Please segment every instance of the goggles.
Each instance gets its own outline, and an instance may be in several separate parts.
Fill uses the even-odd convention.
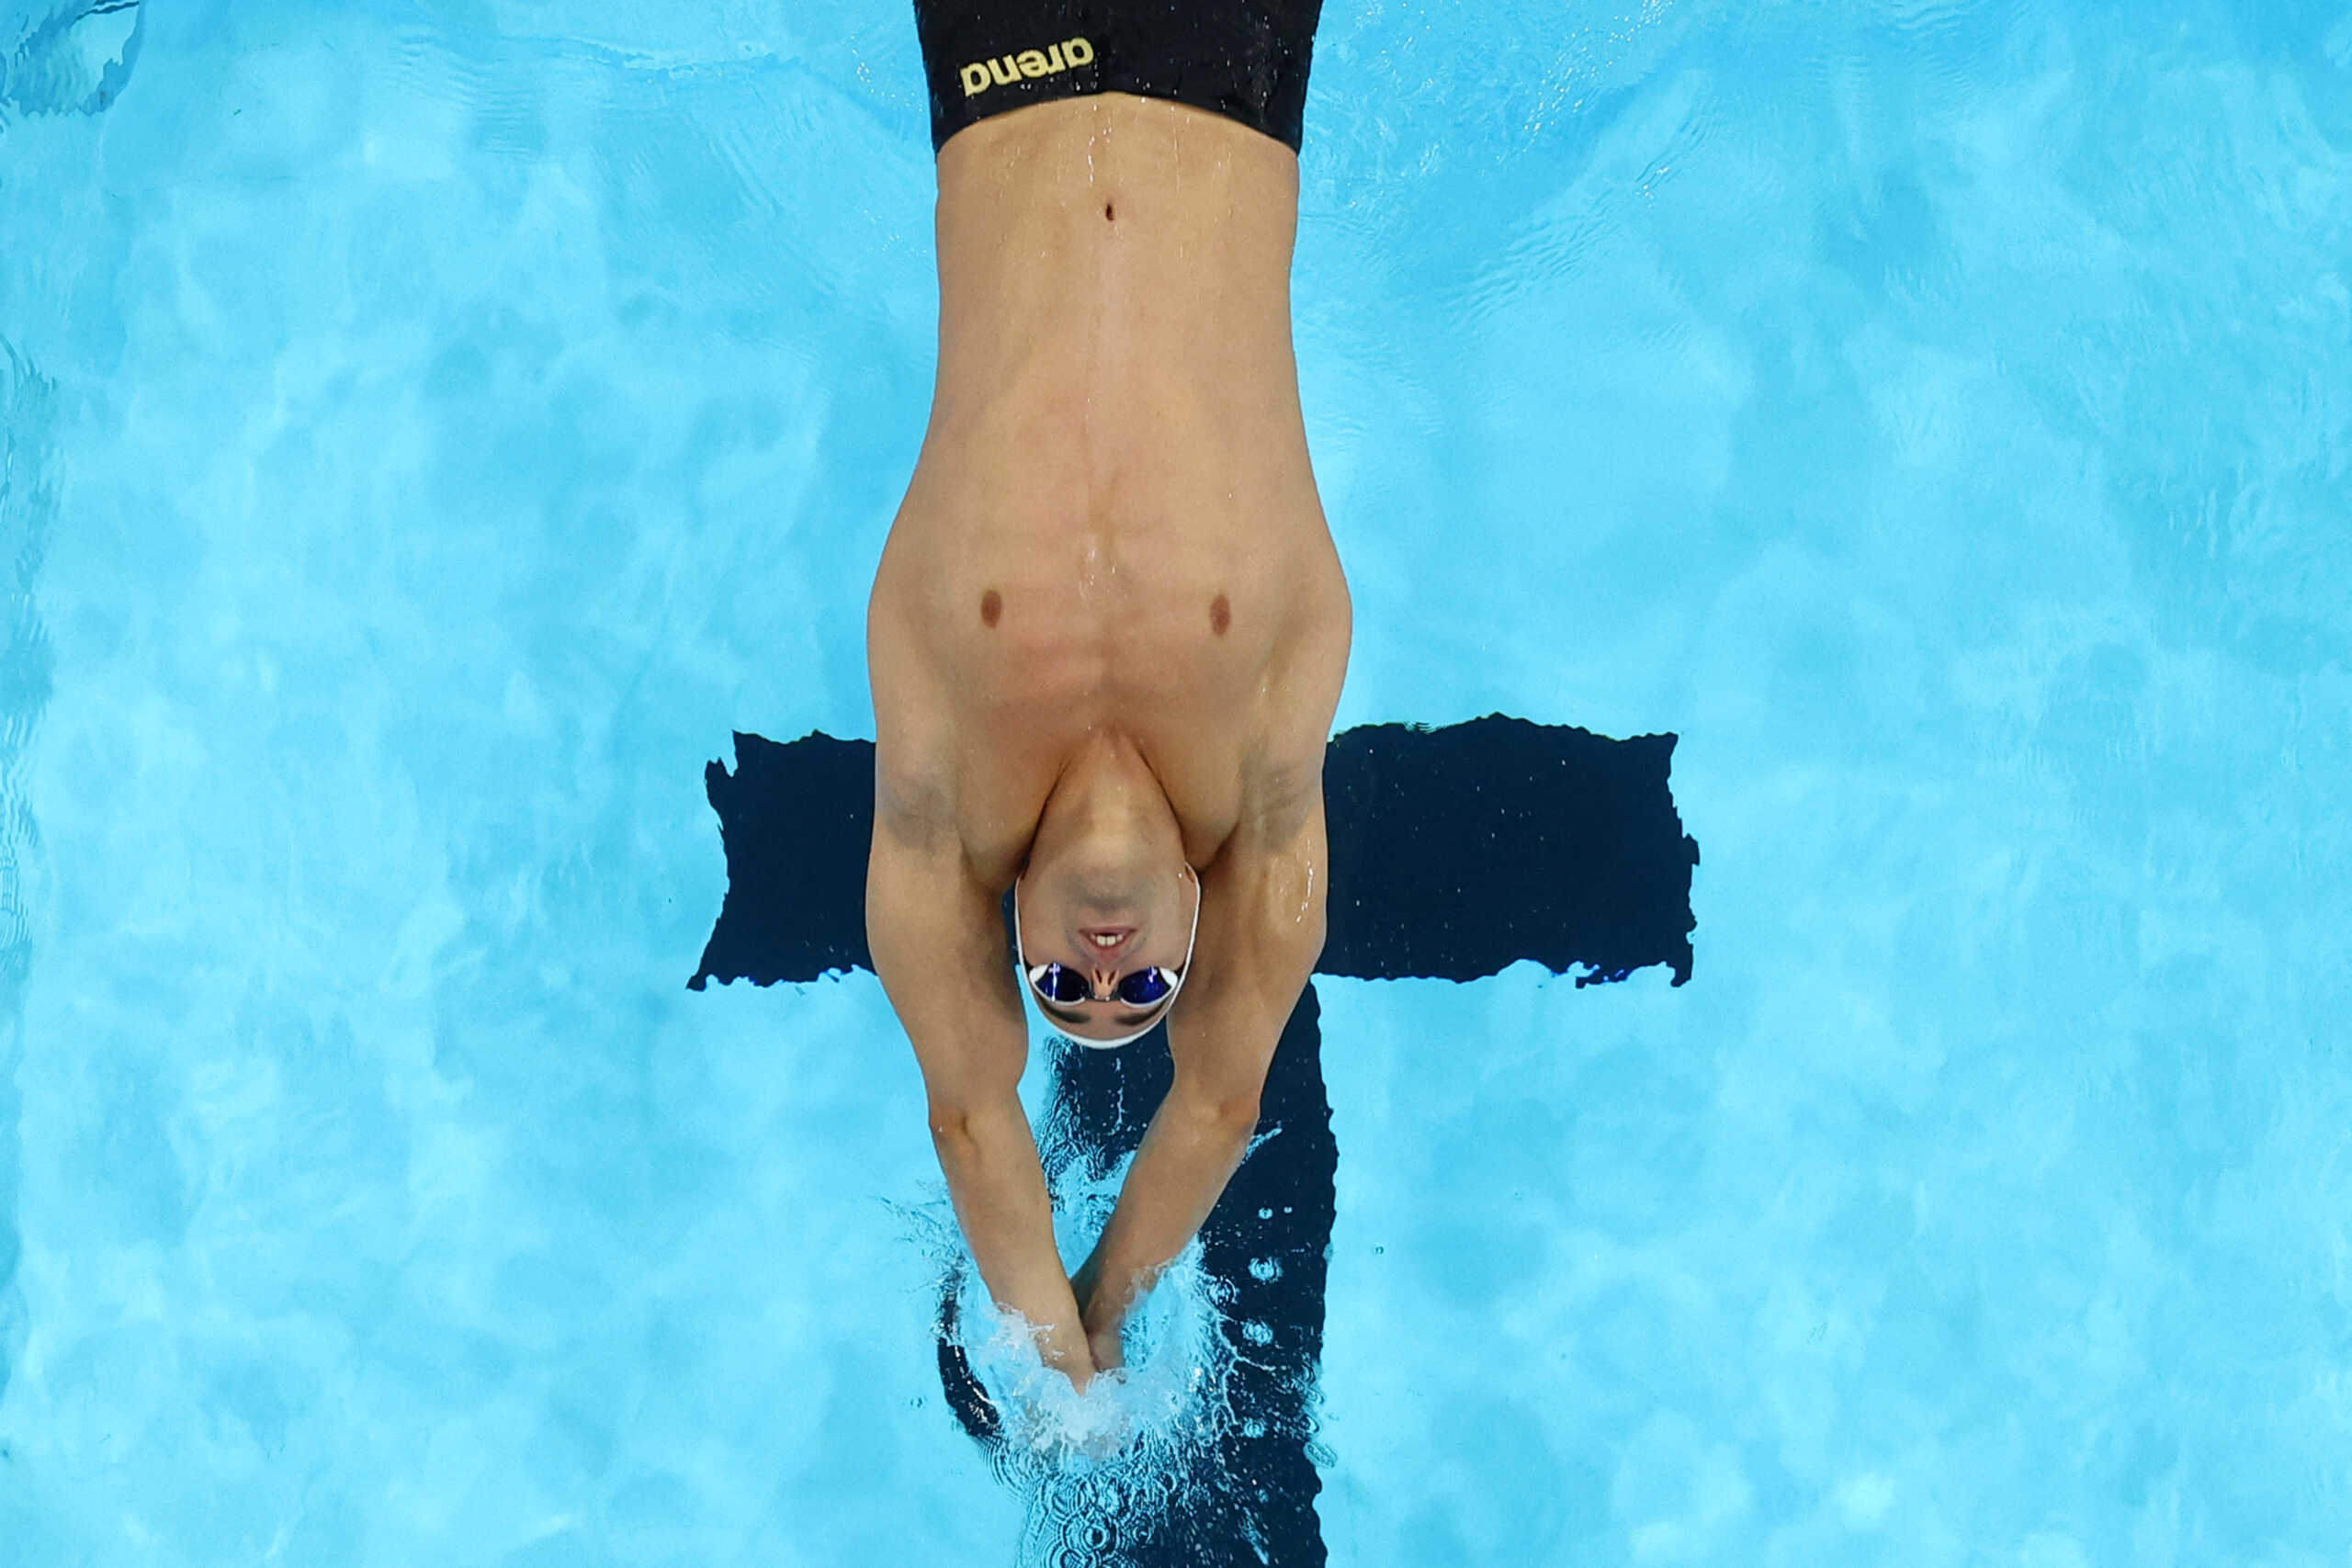
[[[1196,938],[1203,893],[1197,872],[1187,866],[1196,891],[1184,962],[1177,967],[1148,966],[1120,976],[1114,983],[1109,996],[1097,995],[1091,979],[1082,971],[1054,962],[1030,966],[1022,949],[1019,910],[1019,878],[1013,885],[1015,960],[1037,1000],[1068,1009],[1090,1001],[1119,1001],[1130,1007],[1157,1007],[1158,1010],[1142,1026],[1114,1039],[1100,1040],[1069,1034],[1079,1044],[1091,1048],[1112,1049],[1142,1037],[1165,1018],[1188,972]]]

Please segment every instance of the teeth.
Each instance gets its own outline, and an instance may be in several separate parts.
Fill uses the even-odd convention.
[[[1116,945],[1121,939],[1117,934],[1106,935],[1095,934],[1090,938],[1097,946],[1106,948]]]

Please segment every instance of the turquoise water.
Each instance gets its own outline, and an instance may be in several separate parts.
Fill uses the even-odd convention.
[[[2352,9],[2321,5],[1654,4],[1625,12],[1329,3],[1308,107],[1295,299],[1302,389],[1317,474],[1355,592],[1358,640],[1340,725],[1510,714],[1617,735],[1675,732],[1674,799],[1700,840],[1695,977],[1578,988],[1524,963],[1489,981],[1317,982],[1339,1160],[1317,1448],[1335,1563],[2342,1563],[2352,1535]],[[0,1564],[1010,1563],[1025,1509],[944,1409],[932,1338],[939,1188],[913,1062],[872,978],[685,990],[726,883],[702,772],[731,733],[870,735],[860,629],[869,573],[921,436],[933,351],[930,155],[910,18],[896,5],[0,5],[0,541],[9,606],[0,705]]]

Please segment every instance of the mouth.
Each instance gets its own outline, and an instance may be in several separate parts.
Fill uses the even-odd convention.
[[[1122,952],[1133,937],[1137,928],[1132,926],[1082,927],[1079,931],[1080,951],[1095,956],[1114,956]]]

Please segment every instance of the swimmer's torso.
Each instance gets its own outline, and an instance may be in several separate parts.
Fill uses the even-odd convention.
[[[1318,751],[1347,653],[1348,598],[1308,465],[1290,334],[1289,278],[1296,199],[1296,160],[1278,141],[1216,116],[1160,101],[1103,94],[984,119],[949,140],[939,157],[940,366],[929,433],[875,582],[868,635],[884,770],[936,795],[981,877],[1010,880],[1061,768],[1090,738],[1109,730],[1135,742],[1168,793],[1193,864],[1209,863],[1246,808],[1266,760]]]

